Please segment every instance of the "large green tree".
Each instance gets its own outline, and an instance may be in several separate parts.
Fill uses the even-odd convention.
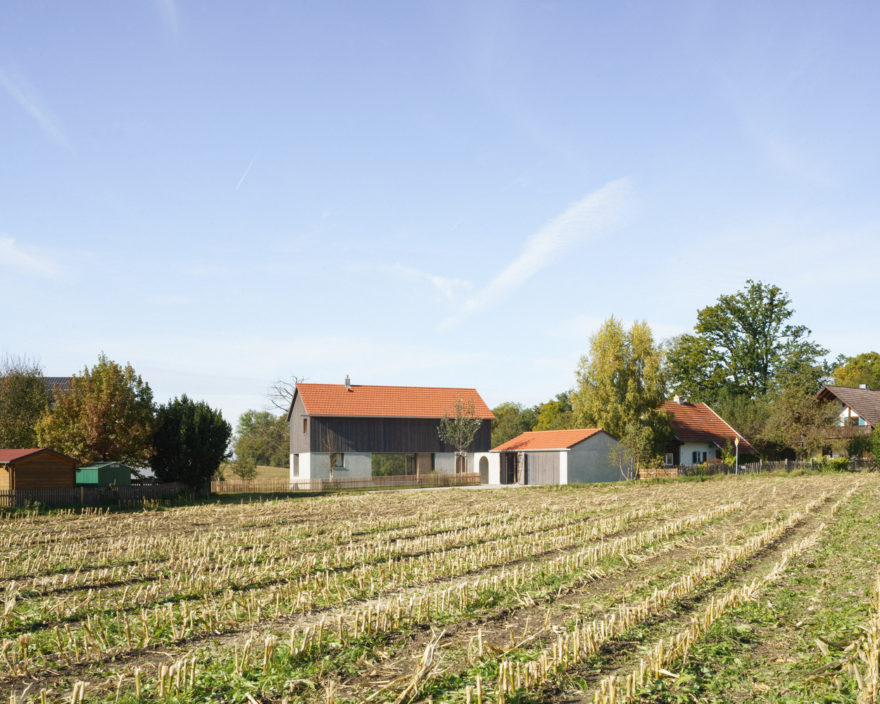
[[[505,402],[492,409],[495,418],[492,423],[491,440],[492,447],[496,447],[526,431],[531,430],[537,422],[537,412],[534,408],[526,407],[514,402]]]
[[[748,280],[744,289],[736,293],[721,295],[715,304],[699,310],[693,334],[685,334],[674,340],[666,355],[672,388],[692,401],[714,401],[722,391],[755,398],[765,394],[781,392],[795,374],[812,386],[817,386],[820,379],[827,371],[820,360],[828,351],[809,339],[810,331],[806,326],[793,324],[791,320],[794,314],[790,297],[777,286]]]
[[[97,364],[72,377],[70,390],[56,389],[53,407],[42,415],[37,425],[37,433],[39,444],[66,454],[83,463],[105,460],[119,461],[139,466],[145,465],[151,456],[154,414],[152,390],[128,363],[124,368],[101,353]]]
[[[38,444],[36,425],[47,406],[50,398],[39,363],[18,357],[6,357],[0,366],[0,447],[9,448],[31,448]]]
[[[668,426],[663,413],[659,409],[666,396],[662,349],[654,343],[650,327],[644,322],[635,322],[629,331],[613,316],[605,322],[596,334],[590,338],[590,352],[581,358],[577,373],[577,384],[572,396],[574,419],[578,427],[600,427],[618,439],[639,438],[639,447],[644,448],[646,434],[640,429],[646,427],[652,430],[652,438],[649,444],[659,450],[666,437]]]
[[[278,467],[286,467],[289,462],[289,427],[285,417],[265,411],[249,410],[240,415],[236,430],[234,448],[237,462],[243,462],[248,465],[268,465]]]
[[[836,385],[856,388],[865,384],[872,389],[880,389],[880,353],[871,351],[851,357],[840,356],[835,362],[835,367],[832,373]]]
[[[827,447],[837,450],[845,449],[847,441],[831,439],[831,431],[835,426],[839,410],[835,405],[818,400],[814,393],[795,386],[789,386],[774,400],[768,417],[761,435],[764,442],[775,443],[782,448],[788,448],[799,458],[807,458],[821,454]]]
[[[193,486],[204,486],[217,472],[223,459],[228,456],[228,447],[232,434],[232,427],[223,418],[222,413],[209,407],[206,403],[194,401],[183,395],[158,408],[156,415],[156,428],[153,437],[153,452],[151,466],[156,476],[163,481],[178,481]]]
[[[538,410],[536,423],[532,429],[537,431],[567,429],[574,427],[574,416],[570,398],[571,392],[558,393],[555,398],[541,404]]]

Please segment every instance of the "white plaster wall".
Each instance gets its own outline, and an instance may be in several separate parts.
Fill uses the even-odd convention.
[[[488,484],[500,484],[500,454],[489,452],[478,452],[473,454],[473,461],[474,471],[479,471],[479,463],[481,458],[486,458],[488,462]]]
[[[700,457],[704,451],[709,461],[716,458],[717,447],[711,443],[684,443],[680,448],[680,464],[686,466],[691,466],[694,464],[692,454],[695,451],[701,452]]]
[[[616,440],[604,432],[593,436],[575,446],[562,455],[567,455],[567,483],[588,483],[618,481],[622,479],[620,471],[612,456],[612,450],[618,444]]]
[[[290,460],[289,478],[291,482],[306,480],[312,478],[310,474],[311,470],[311,453],[299,453],[299,472],[298,476],[294,476],[294,453],[291,453]]]
[[[860,417],[857,412],[844,405],[843,405],[838,417],[837,424],[839,426],[847,426],[851,423],[855,423],[859,424],[858,420],[854,421],[850,419],[859,419]]]

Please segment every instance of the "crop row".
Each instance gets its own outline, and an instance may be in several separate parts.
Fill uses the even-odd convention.
[[[442,589],[406,597],[399,595],[371,606],[338,612],[333,620],[324,618],[310,626],[290,629],[287,648],[275,649],[278,639],[275,635],[268,636],[263,644],[262,668],[270,667],[266,658],[267,646],[275,656],[295,661],[308,660],[347,648],[361,639],[433,622],[437,618],[466,613],[473,607],[514,594],[528,594],[544,584],[576,579],[589,581],[603,574],[594,568],[603,561],[618,556],[628,563],[636,558],[640,550],[738,511],[743,504],[731,504],[704,511],[699,514],[670,521],[657,528],[599,543],[573,553],[559,556],[542,563],[527,563],[491,576],[482,576]],[[251,637],[240,650],[234,653],[234,671],[240,671],[250,666],[250,658],[260,653],[256,639]],[[165,673],[159,673],[151,691],[158,692]],[[173,682],[164,687],[175,692]]]
[[[26,674],[35,661],[44,666],[51,660],[55,666],[105,658],[114,653],[145,647],[150,643],[179,641],[212,632],[234,629],[242,625],[324,607],[358,598],[370,598],[389,590],[461,575],[570,547],[582,542],[604,538],[643,518],[647,511],[639,510],[585,524],[572,525],[526,540],[518,540],[515,536],[488,543],[354,567],[346,571],[325,571],[302,574],[300,563],[291,574],[278,568],[262,573],[241,569],[234,575],[236,590],[227,586],[186,599],[133,610],[120,608],[93,615],[72,627],[68,624],[21,635],[17,639],[4,641],[0,649],[12,675]]]
[[[388,544],[397,540],[418,539],[429,535],[488,528],[498,530],[543,516],[548,521],[564,521],[586,516],[598,509],[606,513],[614,507],[606,505],[586,508],[581,506],[558,512],[542,510],[484,512],[454,517],[440,516],[434,520],[420,519],[401,527],[401,519],[383,520],[373,526],[363,519],[358,522],[357,542],[350,522],[343,526],[330,520],[306,524],[288,521],[279,525],[237,527],[224,524],[209,529],[175,531],[155,517],[145,518],[137,533],[122,535],[112,533],[95,545],[75,534],[47,545],[38,546],[39,530],[16,537],[15,544],[4,545],[4,553],[8,558],[0,568],[0,580],[28,579],[28,588],[40,591],[69,586],[70,573],[75,571],[78,582],[84,571],[118,567],[123,569],[134,564],[156,563],[159,569],[163,563],[187,556],[195,560],[229,559],[229,554],[247,553],[251,557],[295,547],[297,551],[320,552],[341,544],[364,542]],[[100,526],[95,526],[95,533],[100,535]]]
[[[880,570],[878,570],[873,588],[870,614],[867,622],[864,627],[864,634],[855,653],[854,662],[851,663],[850,670],[856,679],[859,689],[858,704],[876,704],[880,698]]]
[[[520,526],[523,532],[510,535],[510,529],[497,531],[502,537],[491,540],[493,530],[487,535],[472,532],[466,536],[476,541],[485,536],[488,541],[459,545],[455,538],[459,533],[448,534],[450,545],[422,551],[413,555],[390,553],[385,545],[361,546],[355,551],[336,550],[319,553],[292,554],[259,563],[228,560],[221,562],[205,561],[172,571],[162,581],[134,586],[129,584],[95,593],[76,591],[61,599],[54,597],[24,600],[18,612],[8,609],[2,620],[5,633],[24,632],[58,623],[78,620],[89,614],[138,610],[148,605],[198,599],[229,590],[241,591],[274,585],[293,579],[323,582],[322,576],[330,571],[337,582],[340,572],[350,572],[360,569],[370,571],[373,564],[381,571],[389,566],[393,569],[410,560],[427,559],[435,563],[451,556],[466,560],[482,545],[502,548],[540,531],[540,540],[523,540],[528,547],[538,543],[557,549],[626,527],[655,513],[644,508],[622,515],[596,522],[563,520],[561,526],[549,528],[560,523],[559,519],[536,519]],[[17,599],[16,592],[7,594],[7,604]],[[357,582],[359,591],[364,589],[365,576]],[[402,545],[412,550],[414,542]]]
[[[767,585],[781,578],[792,559],[817,544],[828,523],[823,521],[810,535],[786,548],[779,559],[767,573],[749,583],[735,587],[719,598],[713,598],[701,612],[692,616],[689,625],[668,639],[661,639],[635,669],[625,677],[610,677],[603,679],[594,697],[594,704],[614,704],[632,701],[638,692],[652,679],[660,677],[667,672],[669,667],[684,657],[690,649],[727,611],[753,599]],[[831,519],[855,491],[855,487],[834,504],[826,519]]]
[[[769,525],[762,533],[726,550],[721,556],[701,562],[688,573],[665,588],[657,590],[645,599],[633,604],[623,604],[606,616],[583,624],[578,624],[562,633],[546,648],[529,660],[502,660],[496,685],[497,701],[502,704],[515,692],[532,690],[572,665],[596,654],[604,643],[620,636],[637,624],[645,621],[671,604],[690,594],[699,586],[728,572],[736,565],[750,558],[793,527],[803,521],[829,497],[826,493],[787,517]]]

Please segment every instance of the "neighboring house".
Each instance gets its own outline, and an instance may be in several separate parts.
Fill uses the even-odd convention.
[[[837,424],[841,430],[834,435],[838,437],[851,437],[856,434],[870,434],[880,423],[880,391],[871,389],[866,385],[856,388],[842,386],[826,385],[817,394],[818,399],[834,403],[840,407]]]
[[[612,457],[612,451],[618,442],[604,430],[593,428],[526,432],[492,449],[489,454],[477,454],[477,461],[482,483],[495,484],[524,484],[529,485],[582,483],[614,481],[624,478]]]
[[[378,472],[399,474],[456,473],[473,470],[474,452],[487,452],[490,447],[492,413],[475,389],[354,385],[346,378],[346,384],[297,383],[287,418],[290,428],[290,481],[330,477],[331,470],[335,479],[372,477],[375,464]],[[475,415],[482,422],[469,452],[457,458],[454,448],[441,442],[438,433],[440,422],[444,415],[453,415],[455,403],[460,399],[466,405],[473,403]]]
[[[689,403],[676,396],[673,401],[664,402],[661,409],[667,413],[675,438],[666,448],[666,466],[695,465],[721,460],[723,449],[728,448],[734,452],[736,438],[739,438],[739,456],[757,454],[751,444],[705,403]]]
[[[131,486],[131,468],[124,464],[116,462],[96,462],[76,469],[76,486],[106,487],[111,486]]]
[[[71,488],[75,487],[76,467],[76,460],[47,448],[30,448],[28,449],[0,449],[0,490]]]
[[[72,377],[43,377],[43,382],[49,396],[49,400],[50,408],[55,406],[55,395],[56,391],[61,391],[63,392],[72,390]]]

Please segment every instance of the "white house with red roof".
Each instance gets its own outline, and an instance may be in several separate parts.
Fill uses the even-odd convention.
[[[347,377],[345,384],[297,383],[287,417],[290,428],[290,481],[326,478],[368,478],[377,473],[426,474],[432,472],[450,474],[474,471],[474,452],[488,452],[490,447],[492,412],[474,388],[420,387],[353,385]],[[464,456],[457,456],[455,449],[439,440],[439,424],[444,415],[452,416],[459,401],[467,408],[473,406],[474,415],[482,421],[473,443]]]
[[[615,481],[623,478],[619,468],[612,458],[612,451],[618,443],[614,438],[602,429],[594,428],[526,432],[492,449],[490,453],[477,456],[478,466],[487,458],[487,484],[517,484],[532,485],[585,483]]]
[[[696,465],[721,460],[723,449],[728,448],[734,452],[737,439],[739,439],[739,455],[752,455],[757,454],[747,439],[740,434],[705,403],[689,403],[676,396],[673,401],[663,402],[661,409],[666,412],[676,439],[667,446],[666,462],[667,466]]]

